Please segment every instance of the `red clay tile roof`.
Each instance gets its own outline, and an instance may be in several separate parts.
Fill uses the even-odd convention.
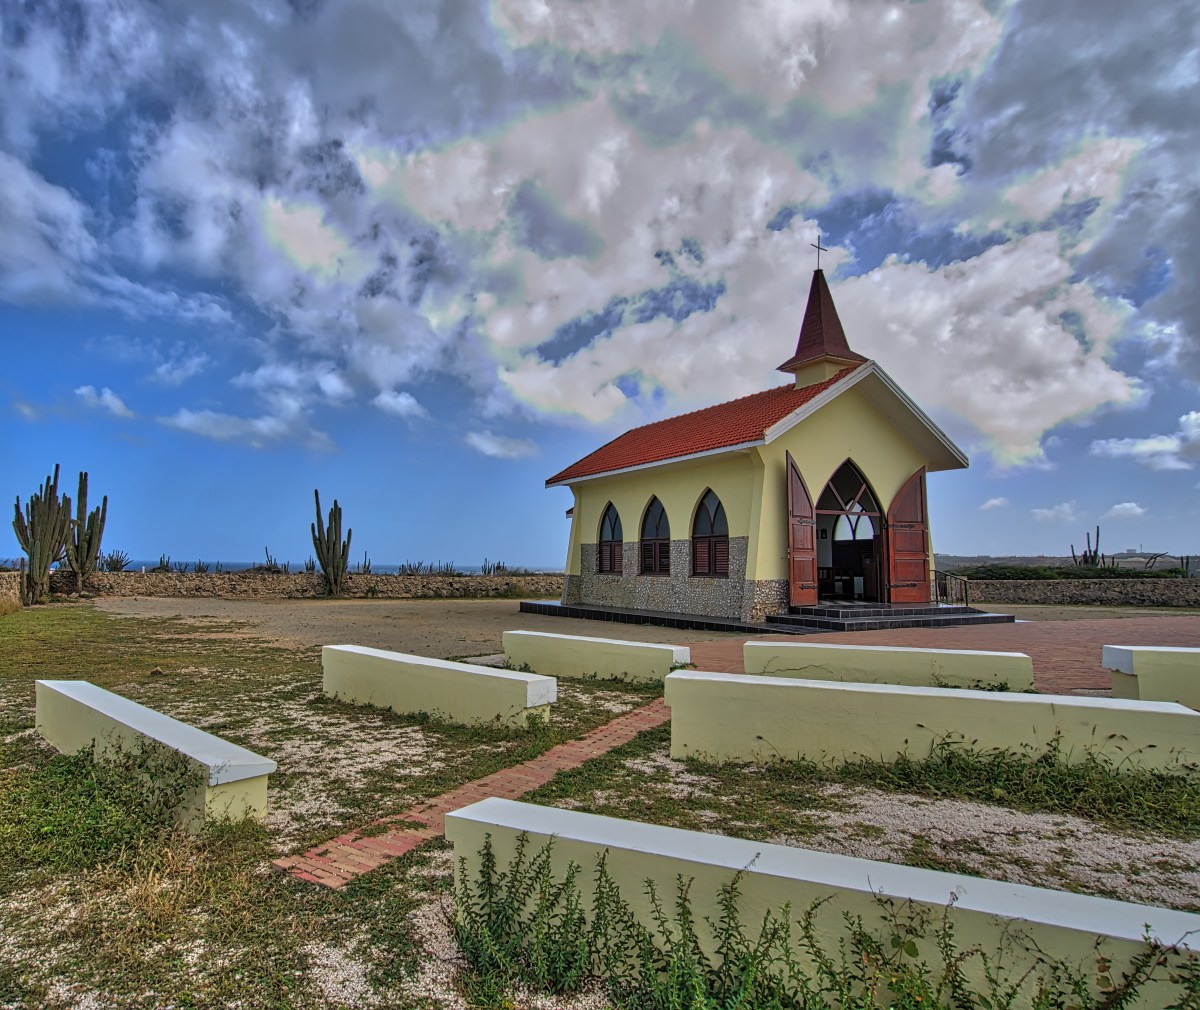
[[[664,419],[626,432],[547,480],[547,486],[576,479],[645,464],[649,464],[763,439],[766,430],[855,370],[849,366],[827,380],[800,388],[791,385],[781,386],[685,414]]]

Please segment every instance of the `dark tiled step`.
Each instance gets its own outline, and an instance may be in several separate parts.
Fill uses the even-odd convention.
[[[795,616],[855,620],[865,618],[878,618],[933,616],[946,616],[983,613],[977,609],[963,606],[914,604],[909,606],[904,605],[888,606],[848,606],[826,605],[791,607],[789,613]]]
[[[853,619],[844,619],[785,615],[771,616],[765,619],[773,628],[805,628],[818,631],[842,632],[883,630],[899,628],[931,628],[1006,623],[1013,623],[1016,619],[1011,615],[976,612],[972,614],[935,616],[931,615],[876,617],[865,617]]]

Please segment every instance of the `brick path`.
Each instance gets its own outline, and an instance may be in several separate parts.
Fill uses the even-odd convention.
[[[1100,666],[1102,645],[1131,645],[1200,646],[1200,615],[1180,615],[1053,621],[943,628],[917,628],[815,635],[798,638],[787,636],[766,636],[752,640],[969,649],[1025,652],[1033,659],[1036,689],[1046,693],[1066,693],[1109,689],[1110,674]],[[742,646],[746,638],[700,642],[691,646],[693,662],[698,669],[719,672],[743,672]]]
[[[400,814],[373,822],[369,827],[350,831],[301,854],[275,860],[273,866],[300,879],[338,889],[364,873],[377,868],[443,834],[445,814],[492,796],[515,799],[551,781],[561,771],[572,769],[634,739],[638,734],[668,722],[669,712],[661,698],[623,715],[575,740],[557,745],[536,758],[476,780],[417,805]]]

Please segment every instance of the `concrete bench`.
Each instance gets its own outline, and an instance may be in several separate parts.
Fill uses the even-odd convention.
[[[1200,648],[1103,645],[1102,650],[1102,665],[1112,672],[1112,695],[1117,698],[1175,702],[1200,711]]]
[[[374,705],[405,714],[425,713],[454,723],[526,726],[531,713],[549,719],[550,705],[556,701],[556,682],[554,678],[351,645],[324,646],[322,653],[324,694],[349,702]]]
[[[571,860],[583,869],[575,879],[584,890],[583,908],[591,908],[596,860],[601,855],[622,896],[648,929],[654,930],[644,881],[655,880],[660,899],[669,907],[675,894],[677,876],[692,881],[689,894],[698,931],[711,954],[712,944],[702,918],[720,919],[717,891],[739,873],[741,919],[753,940],[766,912],[778,914],[787,902],[795,920],[816,901],[830,899],[816,915],[817,936],[827,953],[837,958],[838,940],[846,935],[843,914],[862,918],[865,923],[880,923],[879,898],[912,903],[939,918],[946,908],[959,951],[975,947],[993,956],[1007,938],[1031,941],[1049,955],[1077,966],[1085,976],[1094,977],[1097,952],[1112,959],[1114,973],[1124,969],[1143,949],[1144,934],[1171,945],[1200,929],[1200,915],[1089,896],[660,826],[494,798],[489,798],[446,815],[445,836],[454,845],[455,860],[465,860],[467,880],[477,881],[484,838],[490,837],[499,871],[508,867],[520,835],[528,835],[527,856],[553,838],[551,857],[555,875],[561,880]],[[1142,1007],[1166,1006],[1162,989],[1147,988]],[[1028,965],[1010,955],[1004,961],[1016,979]],[[937,964],[932,937],[922,943],[922,954]],[[981,971],[978,957],[963,965],[974,976]]]
[[[88,682],[37,680],[35,725],[43,737],[61,752],[71,754],[93,746],[97,757],[149,740],[182,755],[202,769],[202,782],[183,800],[179,817],[192,830],[197,830],[205,819],[260,817],[266,812],[268,775],[276,771],[276,762]]]
[[[1033,670],[1031,657],[1021,653],[808,643],[750,641],[743,646],[745,674],[831,681],[881,683],[914,686],[948,686],[966,688],[1006,684],[1011,691],[1026,691],[1033,687]]]
[[[974,750],[1008,749],[1041,754],[1057,739],[1062,758],[1077,762],[1093,752],[1125,767],[1192,773],[1200,770],[1200,714],[1178,704],[1077,696],[999,693],[982,691],[816,681],[678,670],[666,679],[665,701],[671,709],[671,755],[719,761],[808,760],[829,764],[861,758],[891,760],[902,754],[923,758],[937,742],[948,739]]]
[[[661,681],[676,667],[691,663],[689,647],[527,631],[508,631],[503,634],[503,646],[506,659],[516,667],[527,667],[533,671],[560,676],[643,681]]]

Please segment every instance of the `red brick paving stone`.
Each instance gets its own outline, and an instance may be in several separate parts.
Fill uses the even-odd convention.
[[[901,646],[906,647],[991,650],[1024,652],[1032,657],[1037,690],[1047,693],[1106,690],[1110,687],[1110,674],[1100,666],[1101,647],[1106,644],[1183,646],[1200,647],[1200,615],[1183,614],[1124,618],[1029,622],[944,628],[916,628],[861,632],[831,633],[799,637],[777,636],[700,642],[690,645],[693,662],[699,670],[744,673],[742,647],[746,640]]]
[[[383,865],[443,833],[445,814],[494,795],[515,799],[551,781],[558,772],[572,769],[634,739],[640,733],[668,722],[669,712],[661,698],[623,715],[575,740],[559,744],[530,761],[499,771],[422,802],[400,814],[374,822],[372,827],[397,822],[418,822],[426,828],[398,828],[383,835],[361,836],[358,831],[349,831],[303,853],[274,860],[273,866],[297,879],[337,889],[366,872]]]

